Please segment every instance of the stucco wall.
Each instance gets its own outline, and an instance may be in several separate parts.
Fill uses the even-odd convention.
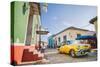
[[[77,38],[77,34],[86,35],[92,35],[94,34],[90,34],[86,33],[89,31],[78,30],[72,29],[68,29],[70,30],[67,30],[55,36],[54,37],[55,40],[57,40],[57,45],[59,45],[58,37],[59,38],[60,37],[62,43],[63,41],[63,36],[67,35],[66,36],[66,39],[69,40],[75,40]]]
[[[14,37],[12,37],[12,40],[15,40],[12,42],[17,43],[24,43],[25,39],[26,31],[28,19],[29,11],[29,9],[26,10],[25,14],[23,14],[23,8],[24,2],[12,2],[11,4],[12,6],[12,3],[14,3],[13,6],[14,6],[13,11],[15,12],[10,11],[13,12],[10,14],[14,14],[14,16],[10,18],[13,19],[14,19],[14,21],[10,23],[13,25],[12,29],[13,27],[13,31],[11,31],[12,35],[14,35]],[[26,5],[27,9],[29,7],[27,2]],[[13,7],[11,7],[11,8],[12,8]]]
[[[97,21],[94,22],[95,30],[97,33]]]
[[[25,44],[26,36],[28,22],[29,16],[29,12],[30,6],[28,2],[17,2],[15,1],[11,3],[11,39],[12,43],[18,43],[16,44],[20,43]],[[40,21],[40,15],[33,15],[33,20],[32,31],[32,35],[31,44],[37,44],[37,43],[39,40],[39,35],[36,34],[36,31],[39,27],[41,22]],[[24,10],[24,14],[23,12]]]

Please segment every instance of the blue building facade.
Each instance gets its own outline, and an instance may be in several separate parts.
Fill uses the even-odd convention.
[[[53,40],[54,35],[50,35],[52,36],[48,37],[48,48],[54,48],[55,47],[55,43],[54,38]]]

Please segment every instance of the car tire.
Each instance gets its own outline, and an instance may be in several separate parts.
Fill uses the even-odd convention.
[[[70,51],[70,56],[74,58],[76,57],[75,51],[73,50]]]

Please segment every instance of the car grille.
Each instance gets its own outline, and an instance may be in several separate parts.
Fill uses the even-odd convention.
[[[78,52],[89,52],[89,50],[81,50]]]

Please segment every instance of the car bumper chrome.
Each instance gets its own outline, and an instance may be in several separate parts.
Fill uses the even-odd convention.
[[[80,50],[74,53],[76,53],[76,56],[80,56],[87,55],[89,52],[89,50]]]

